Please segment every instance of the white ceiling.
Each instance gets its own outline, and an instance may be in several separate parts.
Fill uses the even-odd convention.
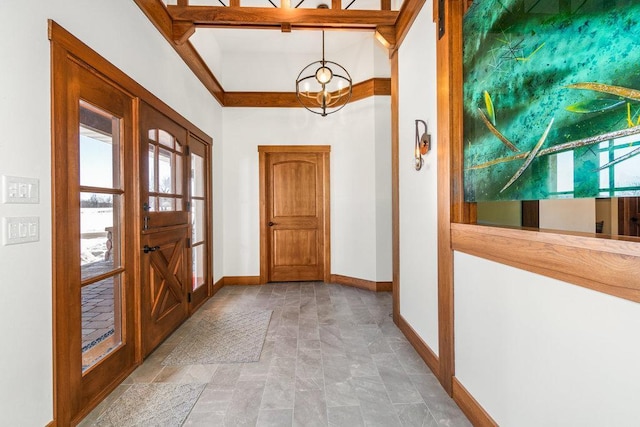
[[[231,29],[209,28],[198,28],[194,36],[190,40],[198,50],[207,49],[206,44],[215,40],[222,54],[231,53],[267,53],[280,54],[284,53],[297,54],[316,54],[320,56],[322,52],[322,31],[310,30],[295,30],[289,33],[284,33],[276,29]],[[352,46],[364,43],[373,38],[373,31],[344,31],[333,30],[325,32],[325,49],[328,57],[331,52],[341,51]]]
[[[322,58],[322,32],[314,30],[295,30],[290,33],[283,33],[278,30],[198,28],[190,40],[205,62],[222,85],[225,90],[238,91],[291,91],[296,77],[302,68],[311,62]],[[337,62],[346,67],[356,83],[373,77],[386,76],[386,71],[382,70],[383,75],[375,75],[375,40],[373,31],[336,31],[325,31],[325,45],[326,59]],[[383,53],[383,60],[387,56]]]

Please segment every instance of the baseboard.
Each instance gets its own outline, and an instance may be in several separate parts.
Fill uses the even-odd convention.
[[[260,276],[225,276],[216,283],[223,282],[223,286],[244,285],[260,285]]]
[[[453,380],[453,399],[461,409],[470,421],[475,427],[496,427],[498,425],[486,411],[481,406],[458,380],[454,375]]]
[[[399,317],[399,322],[398,326],[408,340],[417,352],[434,374],[438,379],[440,376],[439,359],[430,348],[420,337],[401,314]]]
[[[214,295],[221,289],[225,286],[225,278],[223,277],[221,277],[218,281],[214,283],[212,290],[212,296]]]
[[[332,274],[330,277],[330,281],[333,283],[344,285],[372,291],[377,292],[386,292],[392,290],[392,282],[378,282],[362,279],[339,275]]]
[[[56,421],[55,419],[51,421],[47,424],[46,423],[46,427],[55,427],[56,425]]]

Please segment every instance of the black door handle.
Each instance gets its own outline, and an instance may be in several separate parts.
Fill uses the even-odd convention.
[[[631,222],[636,223],[638,223],[638,218],[636,217],[632,217],[630,218]]]
[[[160,246],[149,247],[148,245],[144,245],[143,250],[144,253],[154,252],[160,249]]]
[[[273,226],[278,224],[271,221],[267,224],[270,226]]]

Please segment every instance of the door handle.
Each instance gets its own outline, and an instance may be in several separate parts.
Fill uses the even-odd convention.
[[[143,250],[144,253],[154,252],[160,249],[160,246],[149,247],[148,245],[144,245]]]
[[[273,226],[278,224],[271,221],[267,224],[270,226]]]

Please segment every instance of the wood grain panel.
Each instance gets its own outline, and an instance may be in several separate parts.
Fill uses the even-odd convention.
[[[467,417],[475,427],[497,427],[498,425],[492,418],[480,405],[459,381],[455,376],[453,379],[453,398],[454,400],[462,410]]]
[[[638,239],[629,238],[607,239],[601,235],[569,233],[564,234],[514,229],[507,229],[467,224],[452,224],[452,243],[455,250],[550,277],[629,300],[640,302],[640,248]]]
[[[320,28],[340,27],[345,26],[374,29],[380,25],[394,25],[398,16],[398,12],[389,10],[381,11],[329,9],[296,9],[293,14],[290,9],[273,8],[247,7],[230,8],[219,6],[185,6],[170,5],[166,7],[173,20],[191,21],[197,26],[208,26],[221,24],[247,27],[253,25],[273,25],[290,24],[294,26],[302,26]]]
[[[400,316],[400,320],[398,326],[408,340],[436,377],[440,377],[440,365],[438,357],[420,337],[404,318],[405,317]]]
[[[314,230],[274,230],[273,235],[273,251],[273,267],[288,267],[316,265],[318,261],[317,250],[317,232]]]
[[[377,292],[388,292],[392,290],[392,282],[379,282],[356,278],[347,276],[332,274],[330,277],[330,282],[346,286],[349,286],[367,290]]]
[[[312,197],[315,193],[317,172],[315,163],[297,162],[286,162],[273,164],[272,170],[273,178],[273,182],[280,184],[273,188],[273,196],[272,205],[274,220],[282,216],[299,218],[304,217],[315,217],[317,213],[317,207],[316,198]]]

